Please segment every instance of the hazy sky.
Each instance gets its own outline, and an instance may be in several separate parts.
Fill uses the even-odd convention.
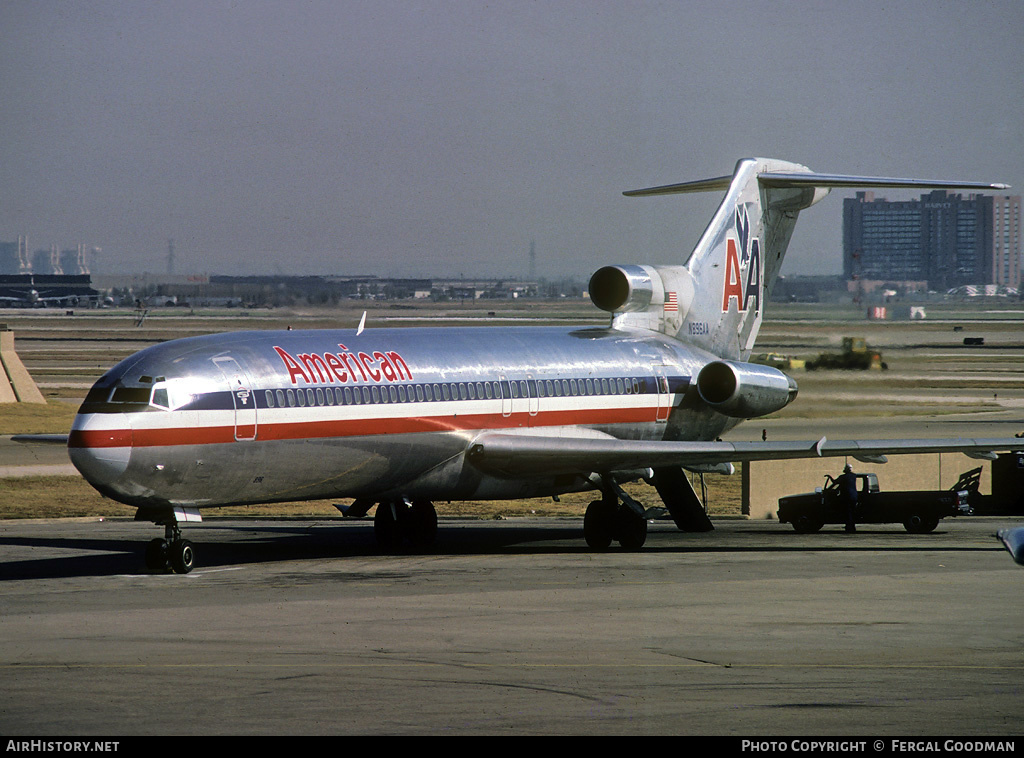
[[[1024,184],[1024,4],[1021,0],[642,2],[631,0],[460,2],[181,0],[0,0],[0,241],[28,234],[31,248],[85,244],[102,248],[100,271],[164,271],[168,237],[176,240],[176,272],[527,276],[530,240],[536,243],[538,275],[586,275],[606,263],[675,263],[693,246],[720,197],[624,198],[621,190],[728,174],[738,158],[756,155],[794,160],[817,171],[1010,182],[1019,194]],[[782,273],[834,273],[841,269],[841,197],[838,193],[803,214]]]

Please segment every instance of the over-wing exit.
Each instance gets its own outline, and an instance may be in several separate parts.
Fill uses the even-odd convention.
[[[591,489],[598,494],[585,513],[584,533],[588,546],[641,548],[646,538],[645,508],[622,491],[621,483],[641,478],[652,484],[679,528],[694,531],[712,528],[683,470],[724,470],[736,461],[834,455],[876,458],[887,453],[957,450],[977,454],[1020,447],[1020,440],[908,440],[729,443],[714,441],[740,421],[773,413],[795,400],[797,384],[781,371],[747,362],[799,212],[823,198],[832,187],[935,187],[993,191],[1006,185],[815,174],[798,164],[766,159],[744,159],[730,176],[628,192],[632,197],[721,190],[726,196],[695,248],[681,265],[609,265],[595,272],[589,286],[593,303],[611,314],[608,327],[573,329],[544,327],[330,330],[231,333],[171,341],[141,351],[116,365],[90,389],[67,440],[71,459],[85,478],[104,495],[139,508],[138,517],[165,526],[165,535],[148,544],[147,566],[187,572],[194,566],[194,546],[181,535],[181,523],[200,520],[202,508],[309,499],[352,499],[348,515],[367,515],[375,505],[374,526],[381,544],[428,546],[438,529],[433,501],[540,497]]]

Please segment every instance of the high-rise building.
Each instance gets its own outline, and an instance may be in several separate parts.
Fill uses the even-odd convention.
[[[76,248],[66,249],[62,250],[60,254],[60,264],[63,274],[70,275],[80,275],[89,273],[89,268],[86,259],[85,245],[79,243]]]
[[[36,250],[32,256],[32,272],[38,274],[60,275],[64,273],[61,265],[60,254],[56,245],[51,245],[49,249],[41,248]]]
[[[990,283],[1019,288],[1024,281],[1024,271],[1022,267],[1021,214],[1021,196],[1016,196],[991,197],[993,205],[993,235],[992,266],[993,276]]]
[[[943,290],[964,285],[992,284],[1018,288],[1021,282],[1021,196],[960,195],[936,189],[917,200],[891,202],[884,199],[875,199],[872,192],[858,192],[855,198],[844,200],[844,274],[848,280],[888,282],[925,282],[930,289]]]
[[[0,275],[19,275],[32,272],[28,252],[28,236],[19,236],[16,242],[0,242]]]

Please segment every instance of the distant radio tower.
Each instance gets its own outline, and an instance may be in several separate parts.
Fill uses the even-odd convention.
[[[174,265],[175,259],[174,242],[173,238],[168,240],[167,267],[167,275],[174,275]]]
[[[529,257],[529,281],[536,281],[536,259],[535,242],[531,239]]]

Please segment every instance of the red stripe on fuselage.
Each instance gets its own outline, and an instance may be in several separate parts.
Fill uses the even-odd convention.
[[[131,429],[73,430],[69,434],[68,447],[91,447],[95,448],[110,447],[130,447],[133,443],[133,434]]]
[[[655,423],[656,407],[627,408],[567,410],[541,412],[535,415],[519,412],[506,416],[499,414],[462,414],[446,416],[413,416],[394,418],[341,419],[274,423],[260,418],[255,441],[342,438],[381,435],[427,433],[553,426]],[[234,425],[114,430],[73,430],[69,437],[69,447],[86,448],[125,447],[153,447],[227,443],[236,441]]]

